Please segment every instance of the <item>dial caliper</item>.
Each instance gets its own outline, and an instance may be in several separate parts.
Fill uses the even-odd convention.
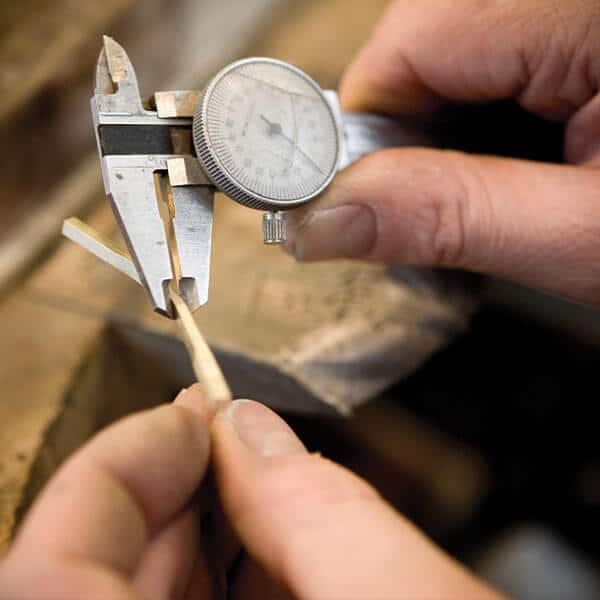
[[[140,283],[144,288],[155,311],[170,317],[175,316],[168,289],[174,280],[191,312],[207,302],[213,215],[213,196],[218,190],[247,207],[264,211],[262,236],[266,244],[284,243],[286,236],[285,211],[310,203],[330,185],[337,172],[368,153],[387,147],[423,144],[422,136],[408,125],[374,114],[341,112],[336,91],[324,91],[309,75],[287,63],[269,58],[250,58],[234,62],[219,72],[202,91],[178,91],[156,92],[148,106],[142,102],[134,69],[124,49],[111,38],[105,37],[97,68],[95,92],[91,104],[105,189],[129,252],[112,245],[75,218],[64,221],[63,234]]]

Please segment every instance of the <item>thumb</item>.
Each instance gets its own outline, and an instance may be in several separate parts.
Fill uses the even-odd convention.
[[[316,455],[310,455],[286,423],[263,405],[248,401],[236,401],[212,423],[215,471],[225,511],[244,545],[252,556],[278,582],[286,587],[298,598],[363,598],[453,598],[498,600],[498,596],[433,545],[379,497],[367,483],[343,468]]]
[[[290,212],[290,240],[286,248],[300,260],[319,260],[337,258],[359,258],[419,266],[455,267],[504,277],[579,301],[600,303],[600,264],[596,259],[600,250],[600,169],[589,166],[556,165],[427,149],[395,149],[372,154],[340,174],[327,193],[307,208]]]

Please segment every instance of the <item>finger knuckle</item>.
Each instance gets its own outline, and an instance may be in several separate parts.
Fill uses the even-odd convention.
[[[524,10],[517,31],[519,42],[519,50],[526,68],[527,75],[518,98],[524,107],[545,117],[555,120],[567,120],[594,95],[598,88],[598,45],[596,32],[600,18],[600,13],[597,3],[578,0],[566,3],[559,0],[539,4],[539,9],[535,14]]]
[[[498,231],[495,225],[494,204],[483,162],[461,152],[411,148],[382,151],[367,159],[371,163],[365,164],[364,173],[370,172],[372,179],[369,184],[376,193],[372,203],[378,218],[377,240],[371,255],[384,260],[394,259],[416,265],[459,267],[471,266],[484,250],[481,240],[484,236],[489,247],[497,242]]]
[[[429,225],[427,245],[431,252],[431,262],[443,266],[460,266],[466,263],[467,235],[467,216],[470,211],[474,196],[480,196],[480,186],[475,184],[475,180],[466,176],[460,165],[464,158],[457,159],[456,155],[448,153],[445,157],[445,164],[441,170],[442,176],[437,185],[432,186],[426,195],[423,203],[424,219]]]

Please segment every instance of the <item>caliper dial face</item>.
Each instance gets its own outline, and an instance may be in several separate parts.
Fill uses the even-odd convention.
[[[209,85],[198,107],[194,122],[194,138],[199,159],[213,182],[227,194],[246,205],[272,210],[293,207],[308,201],[323,191],[331,181],[337,170],[339,162],[339,133],[333,112],[318,85],[303,72],[288,64],[271,59],[255,58],[237,62],[222,71]]]

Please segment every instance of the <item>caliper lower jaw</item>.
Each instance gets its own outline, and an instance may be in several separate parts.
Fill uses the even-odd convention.
[[[152,156],[144,155],[104,156],[105,169],[109,180],[111,205],[140,280],[146,291],[154,310],[170,317],[174,317],[167,286],[174,280],[178,282],[181,294],[191,310],[195,311],[208,300],[213,214],[213,187],[208,185],[196,185],[193,181],[171,183],[168,166],[191,160],[186,156],[164,155]]]

